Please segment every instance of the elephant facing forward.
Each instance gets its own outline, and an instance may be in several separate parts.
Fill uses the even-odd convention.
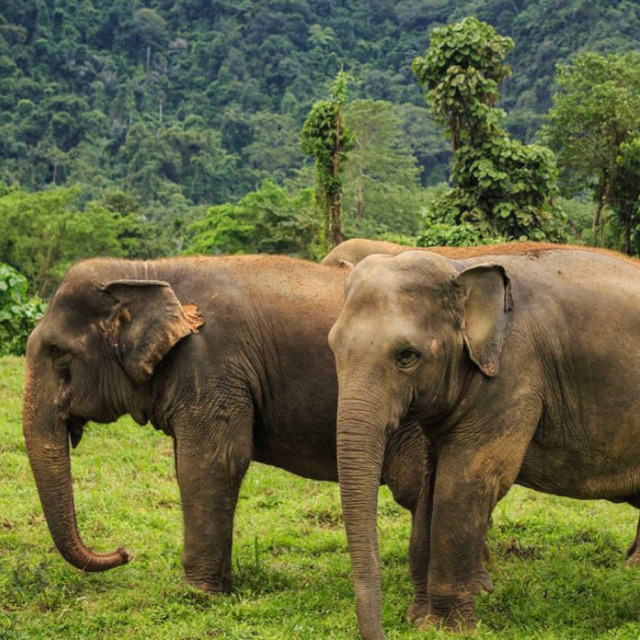
[[[442,624],[462,631],[474,626],[475,573],[481,560],[488,519],[495,504],[515,482],[545,492],[585,499],[607,499],[640,507],[640,270],[637,263],[589,250],[543,250],[454,261],[429,252],[410,251],[395,255],[372,255],[355,266],[347,283],[345,305],[330,334],[339,383],[338,422],[338,458],[343,510],[354,574],[359,625],[363,638],[379,640],[384,637],[380,623],[381,596],[377,550],[375,493],[387,439],[402,419],[418,420],[429,442],[431,463],[426,466],[429,503],[425,545],[429,551],[427,590],[429,609],[420,626]],[[629,551],[637,557],[635,542]]]

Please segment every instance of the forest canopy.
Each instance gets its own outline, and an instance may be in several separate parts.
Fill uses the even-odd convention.
[[[513,38],[516,46],[507,60],[513,72],[501,91],[501,106],[509,113],[508,130],[529,143],[550,105],[555,65],[577,51],[622,52],[635,48],[640,38],[640,6],[627,0],[491,1],[414,0],[369,2],[309,0],[217,1],[180,0],[169,3],[153,0],[146,3],[99,0],[5,0],[0,11],[0,180],[31,190],[54,184],[80,183],[94,191],[113,183],[134,193],[143,205],[166,211],[182,201],[189,205],[216,204],[238,199],[266,179],[294,178],[302,161],[297,136],[312,103],[325,97],[328,85],[341,66],[355,79],[349,95],[354,99],[388,100],[409,133],[417,116],[426,134],[413,142],[423,185],[434,184],[446,177],[449,154],[430,117],[411,71],[411,61],[428,46],[430,30],[471,14],[491,24],[501,35]]]

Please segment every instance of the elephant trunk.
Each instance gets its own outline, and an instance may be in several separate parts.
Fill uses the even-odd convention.
[[[338,411],[337,443],[338,465],[342,505],[355,586],[357,616],[361,635],[366,640],[384,640],[381,622],[381,584],[378,554],[377,519],[377,500],[387,436],[386,431],[387,423],[382,413],[368,406],[363,399],[366,395],[363,388],[360,393],[356,390],[344,394],[341,389]]]
[[[84,571],[104,571],[127,563],[130,559],[128,552],[122,548],[108,554],[96,554],[84,545],[78,531],[74,504],[69,449],[69,438],[67,419],[53,403],[51,398],[55,397],[51,388],[48,403],[42,401],[46,394],[47,376],[36,376],[28,362],[23,410],[23,429],[28,455],[46,520],[55,545],[63,557],[75,567]]]

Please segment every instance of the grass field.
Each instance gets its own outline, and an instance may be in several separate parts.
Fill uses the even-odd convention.
[[[182,523],[170,439],[125,418],[112,426],[91,425],[72,457],[79,525],[87,545],[103,552],[124,544],[135,558],[131,564],[103,574],[83,574],[65,563],[55,550],[44,521],[23,444],[20,419],[23,360],[19,358],[0,358],[0,638],[193,640],[213,638],[244,639],[357,639],[353,591],[336,485],[308,481],[260,464],[253,464],[243,486],[236,521],[233,595],[216,598],[196,592],[181,582]],[[489,566],[495,585],[494,592],[478,598],[477,611],[482,622],[474,636],[477,640],[515,638],[640,638],[640,572],[623,568],[624,551],[635,535],[636,513],[630,506],[560,499],[516,488],[497,506],[489,542],[492,556]],[[384,626],[389,639],[444,638],[446,634],[415,632],[403,619],[411,594],[406,561],[409,515],[394,504],[388,491],[382,488],[379,519],[384,595]]]

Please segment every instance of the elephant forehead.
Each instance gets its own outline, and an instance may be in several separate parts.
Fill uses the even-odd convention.
[[[386,316],[407,320],[417,315],[423,316],[442,307],[443,289],[444,282],[422,278],[416,273],[404,270],[396,273],[385,273],[383,278],[365,277],[354,282],[347,292],[347,297],[343,311],[343,315],[370,316],[379,320]]]
[[[364,287],[379,288],[382,292],[405,291],[410,292],[416,289],[437,287],[448,281],[457,274],[457,270],[451,261],[437,254],[424,251],[408,251],[395,256],[383,255],[374,255],[368,257],[357,265],[349,279],[349,288]]]

